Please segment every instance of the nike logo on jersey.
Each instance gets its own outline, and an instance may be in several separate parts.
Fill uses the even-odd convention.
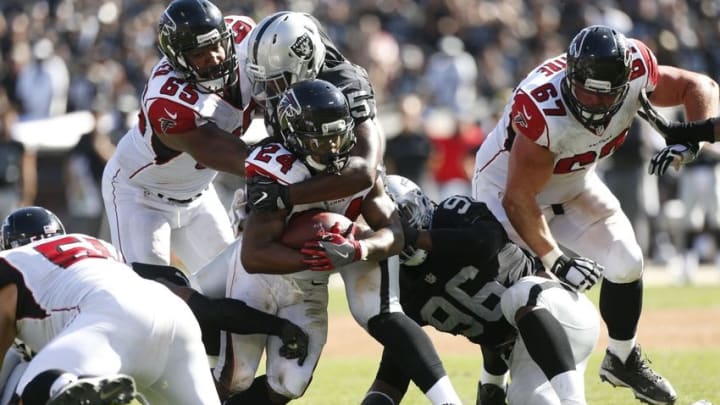
[[[170,119],[175,120],[177,120],[177,112],[173,113],[169,112],[165,107],[164,111]]]
[[[268,198],[268,196],[267,192],[262,192],[260,197],[253,202],[254,205],[256,205]]]
[[[522,110],[523,115],[527,121],[531,121],[532,119],[532,115],[530,115],[527,111],[525,106],[523,106],[523,112]]]

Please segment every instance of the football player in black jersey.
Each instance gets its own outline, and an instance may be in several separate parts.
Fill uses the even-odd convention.
[[[275,210],[299,204],[331,200],[351,195],[373,185],[382,161],[385,145],[384,135],[376,119],[376,105],[373,89],[365,69],[348,61],[337,49],[316,20],[308,14],[282,11],[262,19],[250,34],[247,51],[246,73],[253,86],[253,98],[258,105],[265,108],[265,121],[268,132],[271,136],[281,137],[275,108],[280,95],[289,85],[298,81],[317,78],[330,82],[342,91],[348,101],[354,122],[354,132],[357,140],[347,164],[339,174],[319,174],[306,181],[288,186],[283,186],[271,181],[260,181],[248,185],[248,204],[256,209]]]
[[[441,331],[462,336],[481,346],[484,357],[481,381],[478,388],[478,404],[505,404],[505,372],[509,369],[512,381],[506,393],[511,404],[585,404],[583,373],[598,336],[599,318],[589,299],[549,276],[536,259],[509,240],[503,228],[484,204],[463,196],[452,196],[435,206],[413,182],[403,177],[390,175],[386,181],[388,192],[394,200],[404,221],[407,247],[401,256],[401,303],[406,314],[421,325],[430,325]],[[408,386],[408,378],[391,353],[384,352],[376,379],[361,405],[398,405]]]

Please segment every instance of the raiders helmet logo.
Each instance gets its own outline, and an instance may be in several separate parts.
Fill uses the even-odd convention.
[[[313,56],[314,52],[314,46],[310,37],[307,33],[303,33],[303,35],[297,38],[293,45],[290,46],[291,51],[299,58],[305,60],[309,60]]]

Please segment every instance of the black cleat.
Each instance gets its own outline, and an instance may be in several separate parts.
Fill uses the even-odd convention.
[[[641,357],[641,350],[639,345],[635,345],[624,365],[618,357],[609,351],[606,351],[606,354],[601,364],[599,373],[602,381],[608,382],[615,387],[627,387],[632,389],[634,395],[639,401],[654,405],[673,404],[677,398],[676,392],[670,383],[663,377],[651,369],[648,360]]]
[[[76,381],[67,385],[51,399],[47,403],[47,405],[121,405],[131,403],[137,396],[134,380],[129,376],[120,374],[104,376],[80,378]]]
[[[482,384],[478,386],[477,399],[476,405],[506,405],[506,394],[504,389],[497,385],[488,383],[486,384]]]

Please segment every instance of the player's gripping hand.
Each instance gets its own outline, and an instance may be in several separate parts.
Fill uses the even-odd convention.
[[[576,257],[570,258],[565,255],[561,255],[552,266],[551,271],[554,274],[561,280],[579,292],[584,292],[592,287],[598,280],[605,268],[590,259],[581,257]]]
[[[327,271],[339,268],[362,259],[362,250],[361,243],[353,238],[356,230],[356,225],[353,223],[345,233],[340,233],[339,224],[336,223],[329,231],[322,231],[318,233],[319,240],[305,243],[301,251],[304,256],[303,263],[307,264],[312,271]]]
[[[307,355],[309,337],[302,329],[293,323],[286,320],[280,332],[279,336],[283,344],[279,350],[279,354],[283,357],[289,359],[298,359],[298,366],[302,366]]]
[[[666,173],[671,164],[677,170],[679,170],[680,166],[691,162],[696,159],[699,148],[698,144],[692,143],[684,143],[682,144],[673,144],[666,147],[654,155],[650,161],[648,168],[649,174],[661,176]]]
[[[288,187],[263,176],[253,176],[247,184],[247,203],[251,209],[270,211],[282,210],[291,208],[289,197],[289,192]]]

